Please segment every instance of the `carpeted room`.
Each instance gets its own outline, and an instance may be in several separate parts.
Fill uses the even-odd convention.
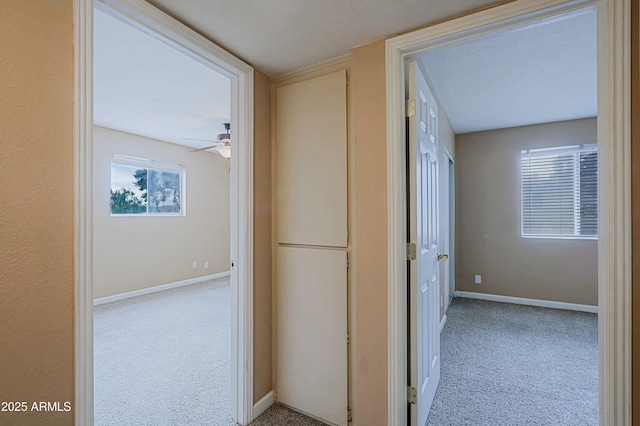
[[[429,424],[597,424],[599,420],[598,347],[598,204],[597,127],[596,10],[587,8],[553,22],[547,21],[426,51],[421,58],[455,132],[455,273],[455,296],[450,308],[442,314],[441,355],[442,374]],[[565,114],[546,119],[539,116],[552,110],[535,105],[566,106]],[[562,91],[572,86],[578,88],[582,101]],[[562,33],[562,42],[546,43],[547,36]],[[529,307],[512,304],[539,305],[539,317],[532,316]],[[472,364],[479,370],[471,376],[467,366]],[[543,382],[519,379],[528,375]],[[446,132],[447,126],[440,125],[439,132]],[[571,361],[581,366],[574,371]],[[569,41],[579,36],[579,44]]]
[[[216,151],[189,151],[210,146],[217,133],[225,130],[221,123],[229,121],[230,83],[228,78],[107,11],[96,8],[94,24],[95,53],[94,57],[95,103],[93,138],[93,205],[94,389],[95,424],[145,424],[166,415],[170,419],[187,406],[196,418],[228,418],[231,412],[230,367],[229,273],[230,257],[230,187],[229,160]],[[196,141],[183,138],[202,138]]]
[[[427,425],[519,424],[595,425],[599,424],[598,337],[598,251],[597,230],[584,228],[586,235],[566,238],[523,235],[520,199],[522,189],[521,168],[522,150],[544,140],[546,145],[587,143],[596,139],[596,119],[590,118],[563,122],[456,135],[456,236],[456,297],[449,307],[441,334],[441,377]]]
[[[95,229],[94,233],[96,278],[94,282],[94,392],[95,424],[156,424],[153,419],[170,419],[188,413],[195,418],[228,419],[231,411],[230,368],[230,309],[228,267],[229,261],[228,200],[228,174],[226,161],[210,154],[189,155],[182,147],[109,129],[95,128],[96,176],[102,172],[107,181],[96,177],[96,184],[104,186],[96,190]],[[109,169],[113,150],[120,153],[157,158],[181,159],[189,178],[185,184],[189,215],[139,217],[111,215],[103,200],[109,197]],[[202,182],[218,182],[213,186]],[[217,217],[212,224],[208,217]]]

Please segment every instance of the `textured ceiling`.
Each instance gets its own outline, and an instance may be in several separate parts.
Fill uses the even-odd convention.
[[[435,90],[458,133],[594,116],[597,112],[596,37],[596,16],[594,8],[590,10],[476,38],[427,51],[420,55],[435,86]],[[497,2],[493,0],[422,1],[366,0],[325,0],[321,2],[285,0],[264,1],[260,0],[149,0],[170,14],[269,75],[277,76],[349,53],[353,47]],[[207,142],[188,141],[184,138],[213,140],[229,117],[230,88],[228,79],[153,37],[97,9],[95,17],[95,124],[102,126],[197,148],[208,146]]]
[[[494,0],[325,0],[318,1],[304,0],[146,0],[270,76],[275,77],[350,53],[353,47],[365,44],[473,10],[502,2]]]
[[[211,145],[207,142],[190,141],[183,138],[214,140],[224,129],[222,123],[230,121],[230,80],[196,61],[156,38],[96,8],[94,28],[94,121],[97,125],[174,143],[199,148]]]
[[[468,40],[427,51],[420,56],[435,89],[456,133],[462,133],[597,116],[597,21],[595,8],[588,8],[571,14],[540,21],[529,25]]]

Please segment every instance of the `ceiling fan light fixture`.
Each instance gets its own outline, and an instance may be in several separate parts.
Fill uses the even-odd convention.
[[[231,150],[230,146],[229,146],[223,145],[225,146],[220,146],[213,149],[211,150],[216,153],[217,153],[226,159],[230,159],[231,155]]]
[[[190,153],[211,150],[216,153],[220,154],[223,158],[229,159],[231,155],[230,146],[231,141],[230,128],[230,123],[223,123],[225,128],[225,132],[217,135],[217,142],[213,145],[208,146],[191,150],[189,151]],[[182,138],[188,140],[193,140],[207,142],[214,142],[200,139]]]

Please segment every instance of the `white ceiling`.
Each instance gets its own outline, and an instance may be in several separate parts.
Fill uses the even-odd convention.
[[[230,121],[230,80],[156,38],[96,8],[94,27],[94,121],[97,125],[196,148],[201,148],[212,144],[204,141],[189,141],[182,138],[214,140],[217,134],[225,131],[222,123]]]
[[[589,8],[572,14],[541,21],[522,27],[468,40],[427,51],[420,55],[439,98],[450,119],[455,132],[459,133],[511,127],[597,116],[597,25],[595,8]]]
[[[458,0],[454,1],[432,0],[264,0],[146,0],[270,76],[275,77],[350,53],[354,47],[365,44],[473,10],[502,2],[502,0]]]
[[[457,133],[596,116],[596,12],[592,9],[588,13],[547,21],[446,46],[421,54],[440,99]],[[494,0],[461,0],[448,2],[435,0],[330,0],[301,2],[297,0],[189,0],[147,0],[270,76],[278,76],[349,53],[354,47],[498,2]],[[97,9],[95,19],[95,92],[94,121],[98,125],[197,148],[211,145],[206,142],[188,141],[183,138],[212,140],[223,130],[222,123],[229,121],[230,86],[228,79],[153,37]]]

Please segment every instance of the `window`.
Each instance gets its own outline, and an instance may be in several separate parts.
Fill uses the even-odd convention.
[[[597,238],[598,234],[598,160],[597,145],[593,145],[566,146],[548,149],[540,149],[522,150],[521,155],[521,191],[522,237]]]
[[[114,154],[111,163],[111,179],[110,206],[112,215],[184,215],[184,187],[185,181],[184,177],[185,171],[182,165],[165,164],[145,159]]]

